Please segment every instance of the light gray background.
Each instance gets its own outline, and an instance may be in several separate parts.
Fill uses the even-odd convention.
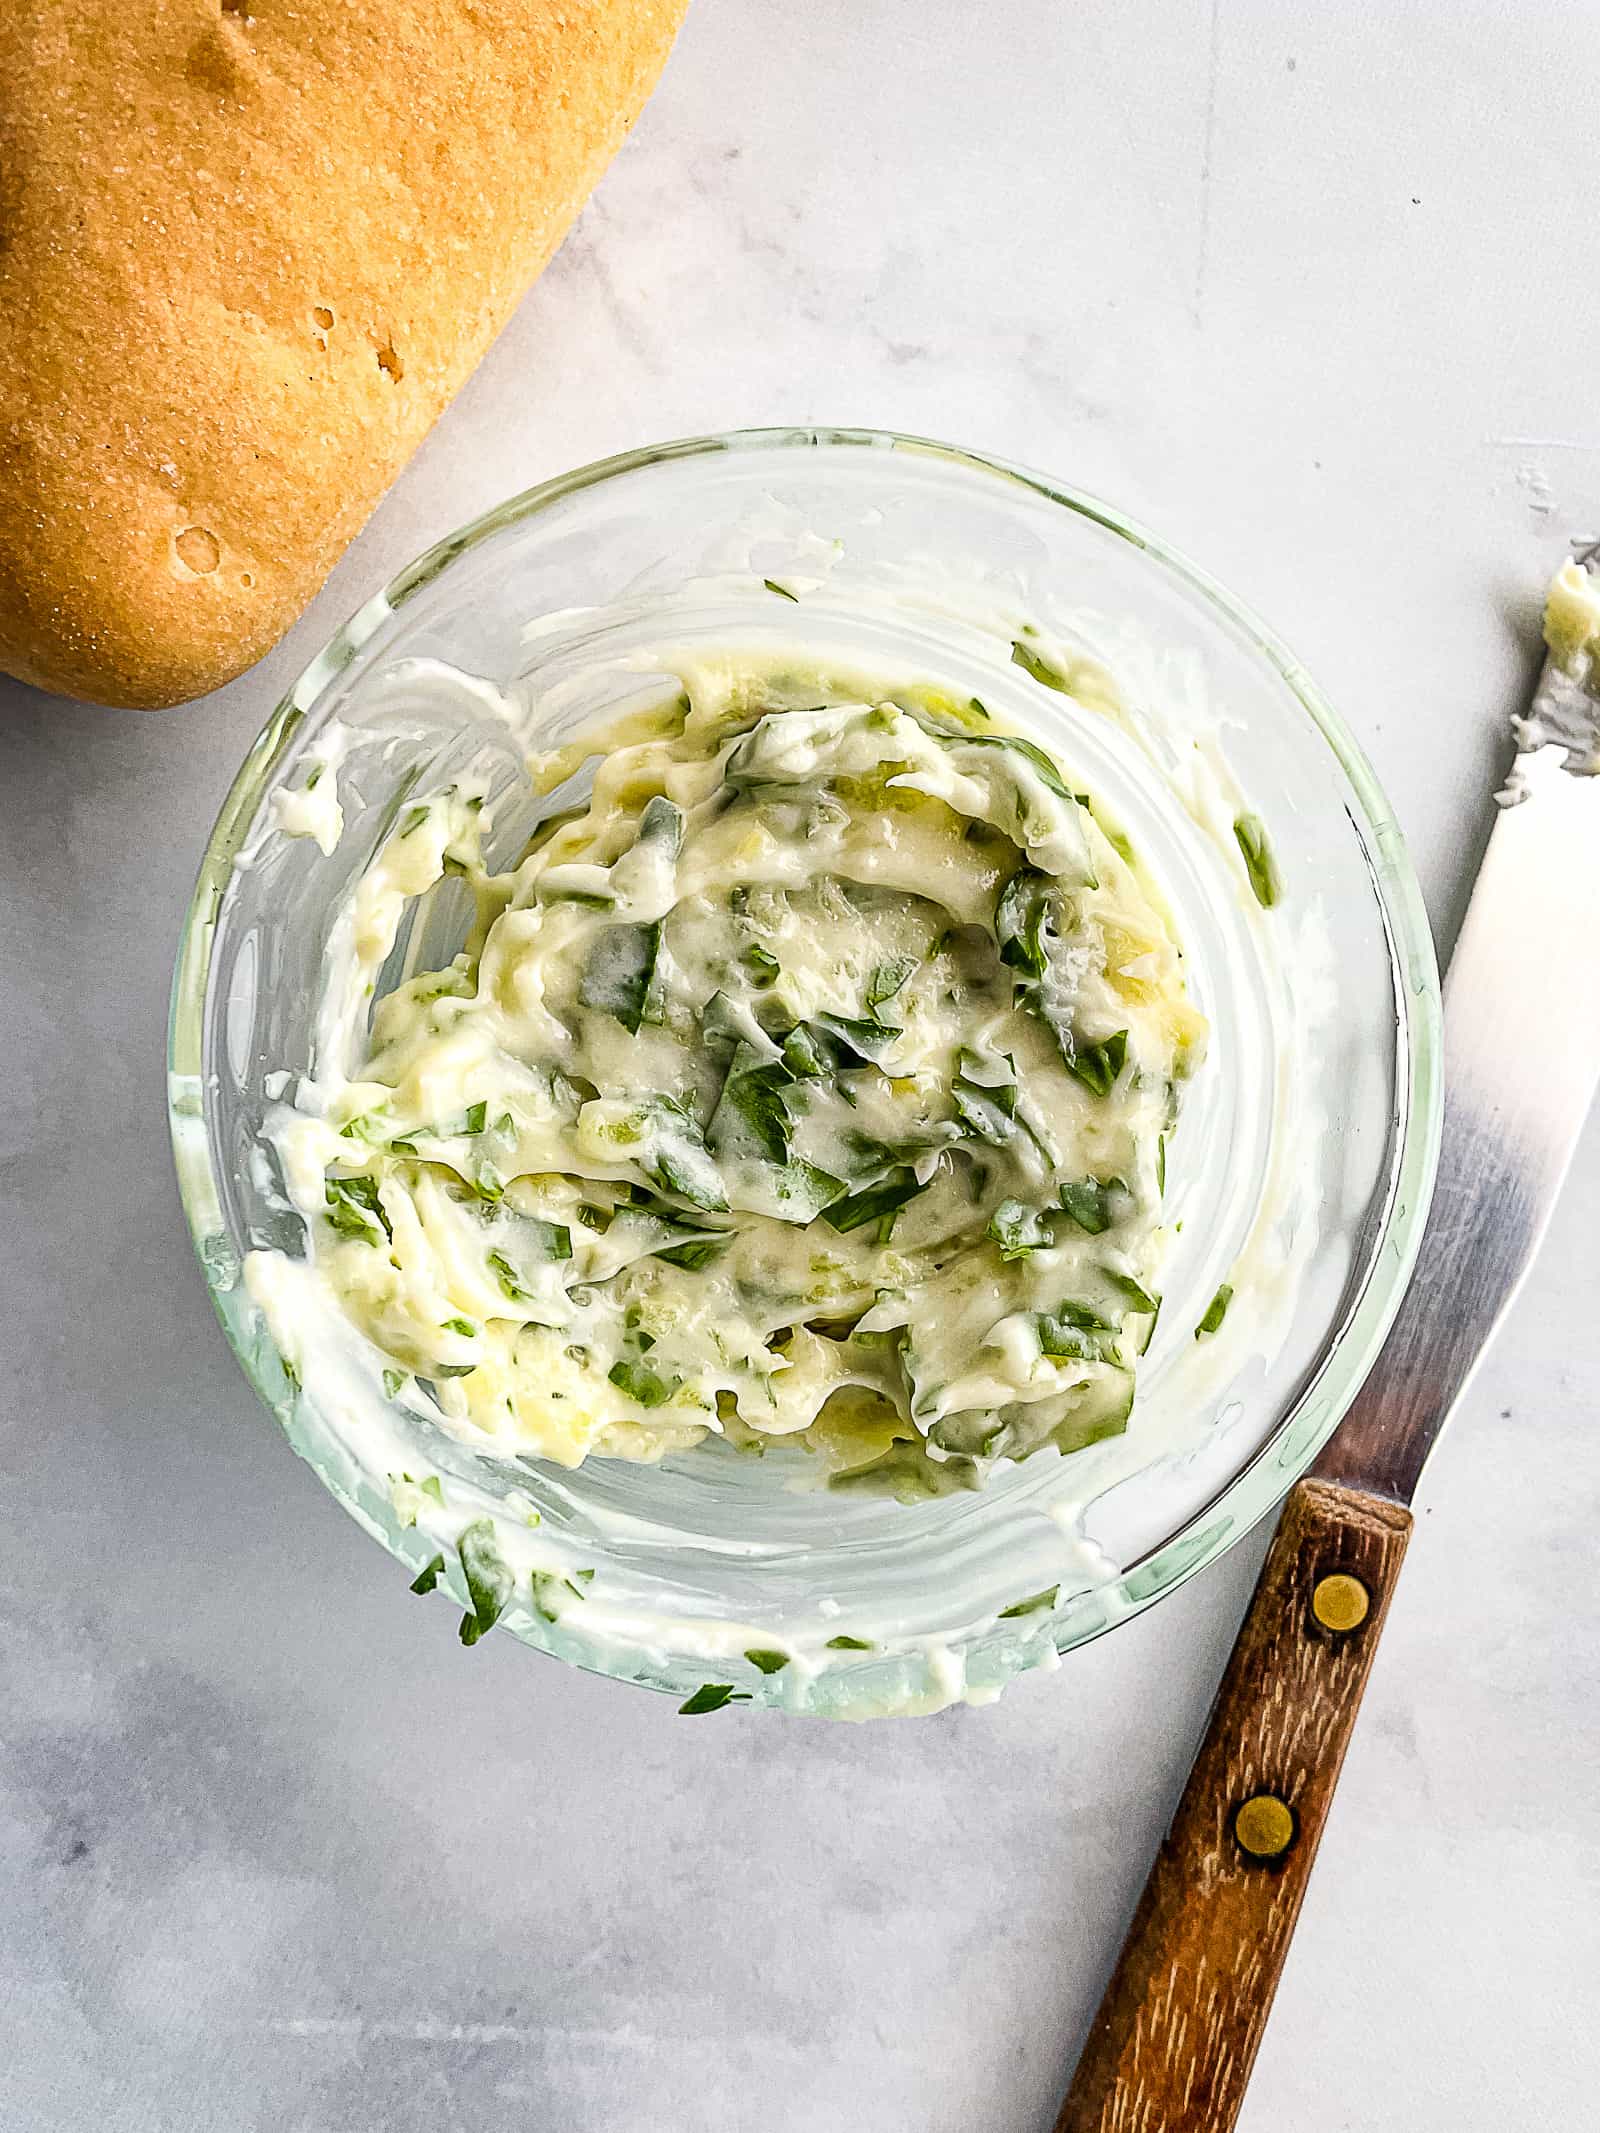
[[[1142,1619],[984,1711],[849,1730],[727,1712],[703,1723],[494,1639],[470,1657],[293,1459],[225,1352],[188,1251],[165,1144],[161,1055],[171,950],[203,842],[234,768],[276,696],[332,627],[411,552],[505,493],[570,464],[648,439],[775,419],[897,424],[1024,458],[1146,516],[1275,622],[1363,737],[1409,831],[1435,920],[1448,938],[1481,841],[1501,733],[1534,668],[1536,590],[1569,533],[1600,532],[1600,325],[1592,213],[1600,17],[1592,5],[1200,0],[698,0],[659,95],[564,252],[288,644],[217,699],[160,717],[77,709],[0,682],[0,1155],[5,1401],[0,1730],[0,2125],[9,2133],[477,2133],[718,2132],[1043,2133],[1191,1752],[1259,1557],[1259,1537]],[[1249,2133],[1489,2133],[1593,2123],[1600,1968],[1600,1507],[1599,1131],[1590,1137],[1536,1278],[1425,1484],[1416,1540],[1243,2122]]]

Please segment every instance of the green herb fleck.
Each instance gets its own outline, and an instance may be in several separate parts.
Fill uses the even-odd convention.
[[[802,1024],[791,1029],[783,1039],[783,1061],[797,1077],[803,1079],[825,1078],[830,1071],[831,1060],[813,1031]]]
[[[325,1197],[328,1209],[327,1219],[337,1234],[376,1244],[378,1230],[392,1239],[392,1228],[379,1200],[377,1181],[371,1176],[329,1177],[325,1183]]]
[[[648,800],[641,814],[637,840],[640,845],[662,845],[673,858],[681,851],[684,836],[685,820],[682,810],[663,794],[655,794]]]
[[[896,1211],[924,1188],[914,1169],[908,1166],[897,1166],[880,1182],[864,1190],[836,1200],[823,1210],[823,1218],[837,1233],[847,1233]]]
[[[1020,968],[1035,977],[1044,977],[1048,968],[1047,934],[1054,912],[1055,886],[1050,877],[1029,865],[1015,871],[1002,887],[995,909],[994,931],[1002,960],[1013,968]]]
[[[998,1619],[1012,1619],[1055,1607],[1060,1588],[1058,1584],[1031,1595],[1000,1611]]]
[[[444,1554],[435,1554],[422,1569],[408,1587],[415,1594],[423,1595],[433,1592],[445,1567]]]
[[[665,1403],[680,1383],[677,1379],[668,1380],[641,1361],[620,1358],[608,1371],[608,1380],[643,1407],[654,1408]]]
[[[1128,1031],[1122,1030],[1094,1045],[1076,1048],[1066,1062],[1069,1070],[1077,1079],[1099,1096],[1109,1094],[1126,1062]]]
[[[615,924],[602,929],[595,942],[580,985],[579,998],[584,1006],[611,1014],[633,1035],[644,1023],[660,1021],[664,1005],[655,983],[663,925],[658,921],[644,925]]]
[[[999,1245],[1001,1258],[1009,1261],[1051,1246],[1053,1239],[1041,1213],[1017,1199],[1005,1199],[998,1204],[990,1217],[986,1234]]]
[[[776,957],[759,944],[751,944],[743,951],[743,962],[761,984],[771,984],[780,976],[780,965]]]
[[[1060,693],[1070,693],[1068,681],[1062,672],[1021,641],[1013,641],[1012,661],[1041,684]]]
[[[1115,1181],[1086,1180],[1066,1183],[1060,1189],[1061,1203],[1065,1211],[1080,1228],[1093,1235],[1104,1233],[1111,1221],[1109,1202]]]
[[[875,1648],[870,1641],[861,1639],[846,1634],[842,1634],[827,1640],[826,1648],[836,1650],[871,1650]]]
[[[472,1611],[463,1616],[459,1629],[460,1641],[467,1646],[474,1645],[498,1620],[510,1598],[513,1585],[512,1574],[496,1547],[493,1521],[487,1518],[470,1523],[459,1536],[458,1549]]]
[[[387,1368],[383,1371],[382,1378],[385,1395],[392,1400],[398,1395],[406,1380],[406,1373],[394,1368]]]
[[[957,1079],[952,1086],[952,1101],[960,1119],[973,1134],[994,1146],[1004,1146],[1014,1139],[1019,1129],[1016,1119],[1018,1092],[1015,1084],[1004,1084],[993,1088]]]
[[[474,1322],[464,1317],[457,1316],[445,1319],[441,1323],[442,1329],[454,1332],[466,1338],[475,1338],[479,1330]]]
[[[498,1252],[491,1252],[488,1256],[488,1264],[497,1276],[502,1293],[509,1301],[518,1302],[531,1300],[529,1292],[523,1288],[517,1278],[516,1271],[506,1257]]]
[[[572,1256],[571,1233],[569,1227],[537,1217],[518,1217],[515,1232],[518,1241],[524,1243],[543,1261],[558,1262],[570,1260]],[[490,1264],[494,1266],[497,1255],[491,1255]]]
[[[1055,1359],[1097,1361],[1112,1360],[1120,1327],[1085,1304],[1069,1300],[1057,1306],[1056,1311],[1038,1314],[1035,1323],[1042,1353]]]
[[[487,1121],[487,1101],[480,1100],[468,1106],[465,1115],[465,1131],[470,1137],[484,1133]]]
[[[713,1145],[719,1146],[728,1139],[730,1127],[737,1121],[770,1161],[783,1165],[789,1159],[793,1126],[784,1093],[794,1080],[793,1070],[782,1060],[764,1061],[747,1043],[741,1043],[735,1051],[708,1134]]]
[[[1282,877],[1266,830],[1259,817],[1246,813],[1235,820],[1234,831],[1256,899],[1263,908],[1273,908],[1282,898]]]
[[[1196,1338],[1212,1334],[1219,1330],[1225,1318],[1234,1293],[1232,1286],[1225,1283],[1220,1286],[1196,1329]]]
[[[816,1015],[814,1028],[825,1039],[831,1039],[841,1064],[847,1067],[865,1064],[881,1064],[901,1032],[870,1020],[849,1018],[825,1012]]]
[[[1078,798],[1063,781],[1059,769],[1045,750],[1026,738],[1014,734],[982,735],[968,733],[961,737],[961,746],[995,748],[1023,757],[1037,773],[1042,783],[1057,797],[1070,803],[1078,804]],[[1087,885],[1094,886],[1092,877]]]
[[[724,1232],[686,1240],[656,1252],[653,1256],[666,1263],[689,1270],[702,1270],[722,1255],[732,1241],[732,1233]]]
[[[898,994],[918,967],[918,958],[907,955],[892,958],[877,966],[868,984],[866,1002],[869,1013],[874,1020],[883,1022],[879,1009]]]
[[[1160,1309],[1160,1298],[1151,1295],[1134,1277],[1106,1269],[1107,1278],[1129,1301],[1134,1310],[1143,1315],[1154,1316]]]
[[[798,604],[798,596],[781,584],[771,578],[764,578],[763,583],[766,589],[787,600]]]
[[[831,1204],[841,1201],[847,1189],[843,1180],[803,1160],[794,1159],[773,1171],[769,1180],[776,1205],[774,1218],[804,1226]]]
[[[727,1212],[728,1204],[720,1175],[707,1150],[699,1127],[693,1116],[671,1097],[660,1096],[650,1099],[647,1109],[657,1125],[656,1144],[648,1169],[654,1183],[708,1212]]]
[[[743,1656],[763,1674],[770,1675],[782,1670],[789,1664],[789,1654],[767,1649],[750,1649]]]
[[[550,883],[543,879],[535,883],[535,891],[542,903],[568,903],[583,909],[600,910],[614,909],[619,898],[612,892],[587,891]]]
[[[731,1703],[752,1700],[748,1693],[735,1691],[731,1684],[706,1683],[701,1685],[679,1708],[679,1715],[701,1715],[716,1711]]]

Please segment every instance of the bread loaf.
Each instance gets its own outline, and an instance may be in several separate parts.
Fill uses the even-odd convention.
[[[550,256],[655,84],[684,0],[0,0],[0,668],[48,689],[119,705],[168,705],[221,685],[262,654],[296,617]]]

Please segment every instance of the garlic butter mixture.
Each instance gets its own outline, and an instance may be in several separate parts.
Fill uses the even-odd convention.
[[[591,799],[542,826],[512,872],[485,872],[483,803],[461,787],[410,806],[357,891],[353,935],[362,973],[376,976],[411,899],[458,875],[476,896],[477,924],[450,968],[413,978],[376,1006],[366,1064],[296,1127],[290,1187],[311,1216],[317,1274],[387,1360],[391,1393],[410,1375],[494,1449],[575,1465],[591,1454],[649,1460],[718,1432],[743,1449],[791,1436],[816,1456],[818,1476],[913,1494],[980,1483],[992,1461],[1078,1447],[1124,1428],[1158,1305],[1166,1138],[1205,1036],[1162,903],[1135,855],[1051,757],[966,704],[921,689],[845,702],[818,677],[727,661],[690,675],[678,701],[535,767],[548,790],[599,749]]]

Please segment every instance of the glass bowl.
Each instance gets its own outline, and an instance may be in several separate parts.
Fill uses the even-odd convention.
[[[1408,1277],[1426,1205],[1440,1126],[1438,985],[1428,926],[1400,834],[1360,750],[1290,654],[1204,574],[1102,504],[1028,472],[925,441],[881,433],[801,430],[690,440],[624,455],[543,484],[449,536],[371,600],[308,667],[251,748],[211,836],[179,952],[171,1026],[170,1110],[184,1203],[214,1303],[248,1376],[329,1489],[412,1573],[444,1552],[444,1588],[467,1601],[451,1544],[466,1522],[489,1515],[524,1569],[502,1622],[525,1641],[579,1665],[684,1697],[708,1682],[754,1703],[849,1717],[991,1699],[1008,1680],[1129,1618],[1214,1558],[1276,1504],[1333,1430],[1373,1360]],[[1144,846],[1172,899],[1212,1041],[1172,1145],[1169,1201],[1180,1230],[1128,1435],[1069,1457],[1040,1453],[973,1492],[916,1504],[795,1487],[797,1452],[744,1459],[715,1437],[654,1467],[596,1459],[573,1471],[475,1453],[431,1414],[385,1397],[380,1356],[351,1331],[337,1364],[302,1384],[281,1358],[242,1276],[252,1249],[304,1253],[304,1228],[283,1199],[262,1126],[274,1098],[316,1055],[315,1003],[334,916],[406,801],[471,769],[491,779],[490,856],[509,865],[545,806],[529,790],[522,750],[558,745],[650,671],[662,645],[796,641],[849,661],[930,672],[1026,718]],[[1190,773],[1221,764],[1271,832],[1286,882],[1281,908],[1255,907],[1226,821],[1208,831]],[[299,785],[337,731],[344,832],[333,852],[277,834],[274,794]],[[1108,667],[1121,693],[1100,708],[1041,687],[1012,648],[1029,622],[1080,665],[1087,699]],[[449,893],[421,909],[384,978],[447,960],[466,929]],[[1248,1260],[1251,1286],[1214,1341],[1194,1335],[1208,1300]],[[450,669],[478,678],[476,699],[438,681]],[[747,1652],[793,1654],[770,1673]]]

